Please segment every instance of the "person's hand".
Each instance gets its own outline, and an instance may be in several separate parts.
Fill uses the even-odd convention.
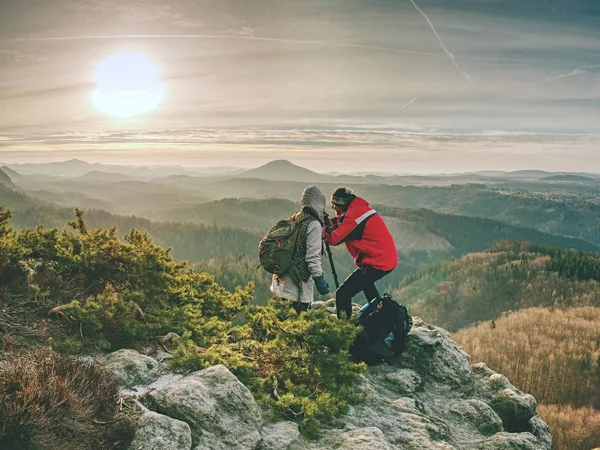
[[[331,225],[331,221],[329,216],[326,211],[325,213],[324,211],[323,218],[323,222],[324,226],[329,227]]]
[[[323,224],[327,227],[325,228],[330,228],[338,223],[339,219],[337,216],[331,218],[328,216],[326,220],[327,221]]]
[[[321,295],[325,295],[329,293],[329,286],[326,280],[323,275],[317,277],[313,277],[316,286],[318,291]]]

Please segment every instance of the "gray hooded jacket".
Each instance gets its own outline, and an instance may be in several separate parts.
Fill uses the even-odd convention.
[[[306,237],[306,254],[305,259],[312,276],[307,282],[303,283],[301,292],[296,284],[288,273],[279,279],[273,278],[270,290],[273,294],[286,299],[294,301],[299,301],[303,303],[311,303],[314,298],[314,282],[312,278],[323,274],[321,258],[322,242],[322,227],[319,221],[314,221],[309,224]],[[326,196],[321,190],[314,186],[310,186],[304,189],[301,199],[301,204],[302,208],[309,207],[315,211],[322,223],[326,204]]]

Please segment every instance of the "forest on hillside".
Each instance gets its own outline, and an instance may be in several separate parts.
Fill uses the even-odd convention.
[[[410,306],[414,313],[435,324],[454,331],[478,322],[498,318],[503,312],[538,306],[555,307],[576,307],[589,306],[600,307],[600,254],[586,253],[571,249],[513,241],[503,241],[487,251],[468,254],[456,260],[440,262],[415,275],[408,276],[394,294],[397,300]]]
[[[86,210],[86,221],[93,227],[110,229],[115,226],[117,235],[122,237],[134,229],[148,233],[157,244],[171,249],[174,257],[197,265],[200,269],[213,271],[219,283],[232,290],[244,280],[253,280],[257,286],[256,301],[263,305],[270,295],[266,275],[257,269],[257,246],[261,236],[279,219],[287,217],[299,208],[298,203],[281,199],[224,199],[174,210],[168,221],[155,221],[140,217],[118,215],[99,210]],[[398,287],[404,277],[438,261],[486,249],[503,239],[518,239],[548,245],[576,248],[586,251],[597,251],[598,247],[583,240],[549,234],[532,229],[517,227],[488,219],[439,213],[429,210],[410,210],[381,205],[374,205],[392,226],[392,231],[398,243],[400,264],[396,270],[379,283],[380,291],[390,292]],[[72,209],[47,203],[30,195],[0,186],[1,203],[10,209],[13,217],[11,223],[18,228],[43,226],[64,228],[72,216]],[[334,262],[341,282],[356,267],[343,247],[333,248]],[[324,255],[323,263],[330,285],[334,285],[329,261]],[[431,245],[434,240],[446,242],[446,247]],[[237,277],[231,273],[244,274]]]
[[[236,199],[266,200],[274,197],[296,203],[305,185],[314,183],[328,195],[341,184],[352,188],[371,203],[393,208],[416,209],[424,208],[435,212],[491,219],[510,225],[532,229],[556,235],[575,237],[600,246],[600,204],[598,200],[600,184],[596,178],[586,181],[563,183],[537,178],[528,180],[510,177],[495,179],[490,177],[472,176],[477,182],[457,183],[461,180],[451,176],[446,177],[444,185],[414,185],[424,180],[407,178],[399,184],[386,184],[385,178],[371,177],[351,177],[347,180],[320,176],[315,180],[303,182],[276,172],[269,174],[270,179],[246,178],[242,175],[213,177],[191,176],[177,176],[143,180],[132,179],[116,183],[109,174],[103,178],[101,172],[88,181],[85,177],[66,178],[29,176],[14,180],[19,187],[35,197],[64,206],[102,209],[124,215],[135,215],[161,221],[188,221],[210,225],[227,226],[229,212],[224,208],[211,204],[209,200]],[[206,204],[206,213],[201,213],[200,204]],[[255,219],[248,217],[249,224]]]
[[[492,369],[506,376],[524,391],[532,394],[540,404],[539,412],[550,425],[556,449],[564,450],[579,449],[586,450],[600,445],[600,397],[600,340],[600,255],[565,248],[514,241],[504,241],[483,252],[470,253],[456,260],[440,262],[416,274],[407,276],[393,297],[407,305],[412,314],[455,332],[453,336],[470,355],[473,363],[484,362]]]
[[[471,356],[473,363],[484,362],[492,369],[504,375],[523,391],[532,394],[537,400],[539,413],[549,425],[555,450],[593,449],[600,445],[600,341],[600,308],[587,306],[561,308],[535,307],[504,314],[496,320],[484,322],[472,327],[465,328],[454,334],[454,338]]]

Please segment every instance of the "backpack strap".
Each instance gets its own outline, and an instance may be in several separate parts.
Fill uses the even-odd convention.
[[[298,302],[301,299],[303,286],[303,273],[308,269],[299,267],[300,264],[305,264],[305,262],[297,260],[297,256],[296,252],[298,247],[306,249],[306,242],[302,243],[297,238],[296,242],[296,246],[294,249],[294,264],[289,272],[288,272],[299,289],[299,293]],[[290,219],[295,221],[298,225],[298,234],[303,230],[303,226],[305,222],[311,222],[319,219],[312,214],[312,208],[308,211],[304,211],[304,207],[303,210],[293,215]],[[309,224],[307,224],[304,233],[304,238],[306,241],[306,233]],[[300,239],[302,236],[298,236]]]

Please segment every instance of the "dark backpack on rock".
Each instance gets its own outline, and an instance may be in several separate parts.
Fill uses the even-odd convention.
[[[412,326],[412,319],[405,306],[393,300],[389,295],[385,294],[382,298],[377,298],[366,304],[359,312],[356,318],[356,324],[362,327],[350,349],[351,357],[358,362],[362,361],[371,364],[382,362],[403,351],[405,346],[406,338]]]

